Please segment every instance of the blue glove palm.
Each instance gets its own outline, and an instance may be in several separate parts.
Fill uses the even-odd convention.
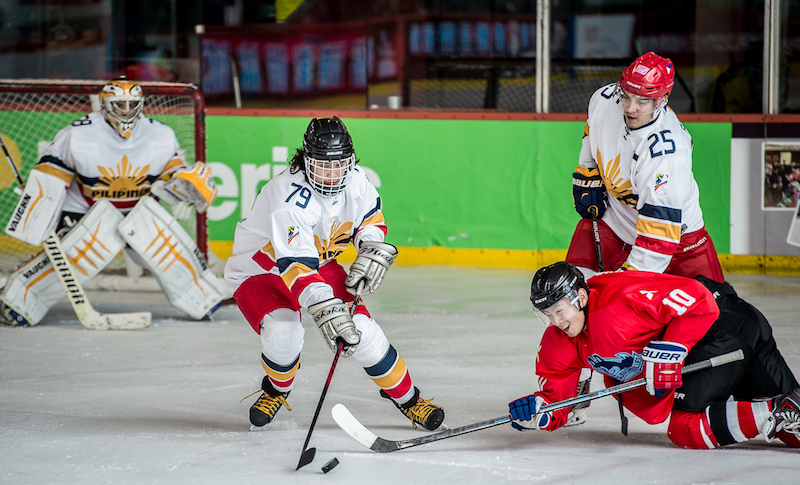
[[[596,218],[601,218],[608,205],[606,188],[597,169],[588,170],[583,167],[578,167],[577,171],[573,175],[573,197],[576,211],[584,218],[592,218],[592,211],[596,211]]]
[[[550,424],[552,417],[552,413],[545,413],[537,415],[537,411],[546,403],[540,396],[530,395],[518,399],[509,403],[509,411],[512,421],[512,428],[522,431],[544,429]]]

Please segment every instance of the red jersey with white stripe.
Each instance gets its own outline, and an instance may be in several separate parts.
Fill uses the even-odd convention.
[[[97,111],[83,117],[60,130],[53,141],[44,151],[35,169],[59,178],[68,186],[67,195],[62,210],[67,212],[86,213],[96,200],[106,199],[124,214],[130,211],[140,198],[149,194],[152,183],[159,179],[169,179],[174,172],[185,167],[183,154],[173,130],[165,124],[142,116],[134,127],[131,138],[121,138],[104,118],[101,112]]]
[[[288,169],[272,179],[261,189],[248,217],[237,224],[232,252],[225,269],[225,277],[237,288],[250,277],[270,273],[280,277],[301,306],[305,307],[334,297],[332,288],[319,273],[319,267],[337,258],[352,240],[357,247],[363,241],[383,241],[387,230],[381,208],[381,198],[360,167],[355,166],[351,180],[342,192],[332,197],[322,197],[307,182],[303,172],[293,173]]]
[[[644,362],[641,356],[643,348],[653,341],[668,341],[683,344],[690,350],[705,334],[720,314],[712,293],[696,280],[677,276],[638,271],[598,273],[587,281],[590,288],[585,331],[572,339],[555,326],[549,326],[543,335],[535,367],[541,389],[535,393],[551,404],[575,396],[581,369],[588,367],[604,375],[606,387],[643,377]],[[674,391],[656,399],[642,387],[623,393],[623,405],[647,423],[654,424],[663,422],[668,418],[672,409]],[[556,429],[566,422],[569,409],[554,412],[554,418],[547,429]]]
[[[699,202],[699,190],[692,171],[692,139],[675,114],[668,106],[664,106],[655,120],[637,129],[629,129],[625,123],[619,98],[615,93],[615,84],[609,84],[595,92],[589,102],[588,115],[579,162],[580,166],[599,169],[609,196],[609,205],[602,218],[620,239],[633,247],[627,260],[628,265],[640,270],[662,272],[667,268],[683,234],[700,230],[705,225]]]

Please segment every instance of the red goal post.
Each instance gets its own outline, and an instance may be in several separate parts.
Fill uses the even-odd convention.
[[[90,112],[100,109],[98,94],[107,81],[101,80],[74,80],[0,79],[0,135],[13,161],[25,180],[38,162],[39,155],[60,129]],[[205,125],[205,101],[197,87],[190,84],[136,81],[141,85],[145,98],[143,114],[166,124],[172,128],[185,154],[187,165],[206,160]],[[19,198],[15,190],[17,184],[6,155],[0,151],[0,240],[0,272],[9,272],[39,251],[40,247],[32,247],[6,235],[2,230],[8,222]],[[184,224],[184,228],[195,238],[201,252],[208,258],[208,240],[205,214],[197,214],[194,220]]]

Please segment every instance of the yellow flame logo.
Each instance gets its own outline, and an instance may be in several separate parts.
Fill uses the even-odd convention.
[[[350,239],[351,230],[353,225],[352,221],[342,223],[334,222],[331,228],[330,235],[328,240],[322,240],[317,236],[315,236],[315,244],[319,253],[321,261],[326,261],[334,258],[345,250]]]

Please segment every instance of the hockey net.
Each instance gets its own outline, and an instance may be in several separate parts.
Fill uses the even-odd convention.
[[[0,279],[40,251],[42,247],[33,247],[7,235],[1,230],[6,226],[19,199],[17,181],[8,160],[9,155],[25,180],[38,162],[41,153],[53,139],[60,129],[92,111],[100,110],[97,94],[108,81],[84,80],[49,80],[27,79],[12,80],[0,79],[0,135],[8,153],[0,151],[0,244]],[[139,82],[145,95],[143,114],[171,127],[184,151],[187,165],[205,160],[205,128],[204,123],[205,101],[195,85],[172,83]],[[194,237],[202,253],[208,257],[206,222],[205,214],[197,214],[192,220],[182,222],[187,232]],[[121,256],[111,270],[125,266]]]

